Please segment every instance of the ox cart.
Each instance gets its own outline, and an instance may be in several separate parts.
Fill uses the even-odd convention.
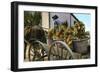
[[[72,50],[64,41],[60,40],[53,40],[55,39],[51,40],[54,41],[50,44],[47,43],[42,40],[38,40],[43,37],[38,35],[36,35],[36,34],[40,34],[44,32],[41,32],[42,28],[41,28],[37,30],[36,30],[30,33],[35,33],[35,31],[38,31],[39,30],[39,33],[36,33],[35,35],[35,38],[32,38],[28,41],[27,39],[24,39],[24,46],[25,44],[24,51],[24,60],[27,61],[41,61],[56,60],[69,60],[76,59],[89,58],[89,52],[90,48],[88,46],[88,42],[86,42],[90,39],[81,40],[79,41],[73,40],[73,46],[74,46]],[[32,29],[38,28],[40,27],[35,27]],[[84,58],[84,54],[86,55]],[[38,36],[40,37],[37,39]],[[33,37],[33,35],[31,36]]]

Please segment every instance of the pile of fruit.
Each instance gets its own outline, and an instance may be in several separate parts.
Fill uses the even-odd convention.
[[[67,22],[66,22],[62,24],[57,27],[55,27],[49,30],[48,35],[48,39],[54,40],[58,40],[63,41],[71,48],[72,48],[72,43],[73,39],[81,39],[86,38],[85,33],[86,35],[85,30],[85,25],[81,22],[76,22],[73,26],[69,27],[68,26]]]

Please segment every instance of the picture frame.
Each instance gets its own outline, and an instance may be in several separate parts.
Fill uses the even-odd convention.
[[[97,65],[97,6],[93,6],[77,5],[59,4],[43,3],[27,2],[23,2],[13,1],[15,2],[11,2],[11,71],[29,71],[42,70],[59,69],[72,68],[91,67],[96,67]],[[82,19],[82,16],[84,21],[89,20],[86,22],[91,24],[86,24],[85,22],[85,26],[84,31],[82,29],[82,33],[84,33],[87,29],[89,31],[88,34],[89,39],[88,44],[90,45],[86,46],[84,43],[80,44],[79,41],[73,40],[72,41],[72,45],[73,45],[75,49],[71,49],[70,44],[69,45],[67,41],[67,46],[66,46],[66,42],[65,40],[63,41],[52,38],[54,40],[51,44],[50,42],[52,40],[49,40],[49,45],[48,43],[44,44],[44,39],[42,40],[43,42],[41,42],[41,38],[44,36],[40,33],[44,33],[42,32],[42,27],[45,33],[46,37],[46,41],[47,43],[51,31],[48,31],[52,28],[54,28],[58,26],[58,23],[53,21],[54,18],[54,20],[58,18],[62,21],[64,22],[64,18],[65,19],[68,21],[65,23],[61,23],[67,25],[68,28],[74,26],[73,24],[77,25],[77,21],[79,25],[78,26],[83,29],[84,25],[83,27],[79,26],[83,23],[79,21]],[[60,54],[59,52],[55,58],[54,54],[58,52],[56,51],[52,51],[52,49],[65,48],[67,47],[67,49],[70,55],[68,57],[68,61],[67,58],[65,56],[58,56]],[[37,46],[38,47],[42,46],[43,51],[42,49],[41,51],[39,47],[39,50],[39,51],[34,50],[34,42],[34,38],[31,39],[30,37],[25,35],[26,34],[25,27],[32,29],[32,37],[37,37],[35,38],[35,42],[37,42],[40,44],[35,44],[36,45],[35,50]],[[59,29],[62,29],[69,31],[71,30],[67,30],[68,29],[64,27],[59,24],[61,28]],[[34,31],[33,30],[36,26],[37,29],[41,29],[38,33],[38,35],[37,33],[38,30]],[[36,51],[32,54],[36,56],[31,56],[31,52],[30,50]],[[80,36],[78,35],[77,37],[80,37],[80,39],[82,35]],[[65,55],[66,53],[66,52],[64,53],[60,53]],[[36,33],[36,34],[33,34],[33,33],[37,32]],[[51,46],[52,43],[52,48],[50,48]],[[83,49],[80,50],[80,48],[83,48]],[[67,16],[69,16],[68,18],[67,20]],[[77,34],[79,33],[77,30]],[[37,38],[40,40],[36,40]],[[85,56],[84,58],[84,54],[86,54]],[[42,52],[39,54],[37,53]],[[56,34],[56,33],[57,32],[53,33]],[[82,41],[84,41],[83,38]],[[29,50],[26,49],[29,48]],[[77,57],[78,54],[78,58],[75,57]],[[47,56],[46,57],[46,58],[43,57]],[[89,48],[88,50],[86,49]],[[38,24],[38,28],[37,26]],[[40,25],[41,27],[39,27]],[[75,29],[77,29],[76,27]],[[67,36],[69,36],[68,34]],[[76,35],[75,37],[76,39]],[[65,38],[64,36],[63,38]],[[86,41],[85,43],[87,43]],[[31,49],[32,47],[33,49]],[[76,56],[74,56],[75,54]],[[95,33],[92,33],[93,32]],[[82,46],[79,46],[80,45]],[[58,46],[60,47],[57,47]],[[84,48],[83,47],[84,45]],[[88,54],[90,55],[87,55]],[[36,57],[37,56],[39,57]]]

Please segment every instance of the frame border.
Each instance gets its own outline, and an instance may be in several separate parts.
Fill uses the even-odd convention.
[[[97,37],[98,39],[97,35],[98,37],[97,32],[98,34],[97,29],[97,21],[98,23],[97,18],[98,14],[97,16],[98,8],[97,6],[90,6],[76,5],[61,4],[44,3],[40,3],[32,2],[25,2],[13,1],[15,2],[11,2],[11,71],[17,72],[20,71],[31,71],[35,70],[33,71],[38,70],[44,70],[59,69],[71,68],[75,68],[90,67],[94,67],[98,66],[98,60],[97,62],[98,58],[97,60],[98,56],[97,47],[98,46],[97,43],[98,45],[97,40],[98,40]],[[95,33],[96,31],[95,36],[95,64],[89,64],[83,65],[79,65],[65,66],[59,66],[47,67],[33,68],[23,68],[19,69],[18,66],[18,5],[28,5],[43,6],[58,7],[64,7],[77,8],[94,9],[95,11]]]

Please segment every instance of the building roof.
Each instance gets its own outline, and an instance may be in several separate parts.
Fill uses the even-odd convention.
[[[73,13],[70,13],[78,22],[79,20]]]

